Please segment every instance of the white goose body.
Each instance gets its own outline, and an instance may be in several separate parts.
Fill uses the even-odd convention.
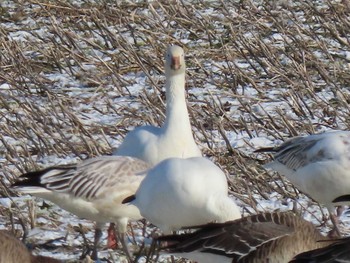
[[[268,150],[264,149],[258,150],[258,152],[269,151],[275,152],[273,161],[265,165],[266,168],[274,170],[285,176],[302,192],[309,195],[315,200],[325,205],[328,209],[337,234],[340,234],[337,225],[337,218],[335,217],[334,210],[336,205],[350,204],[350,197],[349,193],[350,185],[350,131],[333,131],[319,134],[293,138],[278,146]]]
[[[338,198],[345,196],[349,197],[350,181],[350,132],[344,131],[334,131],[318,134],[293,138],[272,150],[276,152],[273,161],[264,167],[272,169],[287,177],[299,190],[309,195],[317,201],[324,204],[330,209],[337,205],[343,204],[340,202],[333,202]],[[343,203],[350,204],[350,198]]]
[[[135,199],[131,203],[137,206],[144,217],[163,231],[168,233],[186,226],[198,225],[210,222],[222,222],[242,217],[235,202],[228,195],[228,186],[225,174],[216,165],[206,158],[200,157],[187,158],[189,159],[175,158],[170,158],[163,161],[150,170],[141,184],[135,195]]]
[[[131,156],[136,157],[152,165],[154,165],[165,159],[172,157],[187,158],[189,157],[202,156],[201,152],[194,140],[189,119],[185,96],[185,68],[184,52],[182,48],[178,46],[170,46],[167,51],[165,59],[166,89],[166,117],[165,122],[162,127],[146,126],[137,127],[133,131],[129,132],[120,146],[114,153],[116,155]]]

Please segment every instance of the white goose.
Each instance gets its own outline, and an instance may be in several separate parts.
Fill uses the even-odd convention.
[[[194,140],[192,132],[186,104],[185,93],[185,71],[186,69],[183,49],[178,46],[174,45],[168,47],[165,58],[166,90],[166,118],[163,127],[145,126],[141,126],[128,133],[121,145],[114,153],[116,155],[131,156],[136,157],[152,165],[152,166],[167,158],[172,157],[186,158],[191,157],[202,156],[201,152]]]
[[[185,226],[198,225],[214,221],[218,222],[222,222],[242,217],[235,202],[228,195],[228,186],[226,177],[222,170],[208,159],[201,157],[187,158],[189,159],[175,158],[170,158],[163,161],[150,170],[141,184],[135,195],[129,197],[123,202],[129,202],[139,208],[142,216],[166,233],[177,230]]]
[[[334,231],[340,235],[337,225],[337,219],[334,213],[336,205],[350,204],[350,197],[349,193],[350,185],[350,132],[346,131],[333,131],[325,133],[293,138],[276,147],[259,149],[257,152],[275,152],[274,161],[265,165],[266,168],[274,170],[285,176],[302,192],[307,194],[317,201],[324,204],[329,211],[331,219],[334,225]]]
[[[166,91],[166,118],[162,127],[157,127],[148,125],[137,127],[126,135],[124,140],[117,150],[114,151],[113,155],[132,156],[138,158],[148,163],[153,166],[165,159],[172,157],[186,158],[193,157],[202,156],[201,152],[198,147],[193,137],[189,116],[186,103],[185,92],[185,75],[186,67],[184,54],[184,50],[178,46],[174,45],[168,47],[165,57],[165,69],[166,81],[165,85]]]
[[[125,233],[127,224],[127,218],[140,219],[139,211],[135,211],[136,208],[131,206],[130,211],[119,203],[119,197],[124,197],[134,194],[139,184],[143,177],[138,175],[136,167],[134,171],[137,175],[136,177],[124,176],[123,170],[118,173],[114,173],[120,163],[116,162],[110,171],[103,169],[97,161],[94,165],[87,165],[90,163],[94,163],[96,159],[92,159],[83,162],[80,166],[86,168],[83,172],[73,173],[75,166],[70,166],[70,168],[54,167],[46,169],[42,171],[25,174],[21,178],[27,178],[23,183],[19,182],[16,184],[20,190],[52,201],[69,211],[81,217],[84,217],[98,222],[95,237],[95,245],[93,257],[97,256],[96,246],[99,238],[101,223],[110,222],[117,222],[118,232]],[[149,126],[138,127],[127,135],[123,143],[115,153],[116,155],[137,157],[145,161],[150,165],[154,165],[160,161],[171,156],[185,157],[202,155],[193,138],[185,100],[185,65],[183,49],[178,46],[170,46],[167,51],[165,59],[166,87],[167,106],[166,111],[166,120],[164,125],[160,128]],[[40,177],[47,178],[46,171],[50,177],[50,180],[61,182],[62,176],[72,176],[74,183],[83,189],[88,189],[98,187],[108,187],[100,184],[99,180],[85,181],[86,173],[93,174],[97,178],[99,173],[102,172],[101,179],[105,176],[111,180],[116,180],[112,190],[118,197],[115,201],[120,208],[109,212],[105,210],[106,216],[100,216],[99,209],[105,209],[105,204],[112,200],[94,200],[93,210],[90,204],[84,200],[74,198],[75,192],[65,195],[61,195],[60,188],[54,189],[48,188],[52,186],[45,183],[47,181],[41,181]],[[37,189],[31,190],[30,185],[39,183],[42,185]],[[63,189],[71,192],[70,186],[62,185]],[[122,238],[124,248],[127,252],[124,238]],[[129,160],[126,158],[120,159],[116,156],[115,160]],[[132,182],[129,186],[130,177]],[[113,157],[111,157],[111,164],[113,161]],[[103,160],[108,157],[101,157]],[[47,189],[46,193],[43,189]]]
[[[255,215],[219,224],[215,223],[202,226],[195,232],[187,234],[164,236],[158,238],[161,249],[171,254],[184,257],[202,263],[209,263],[216,262],[225,263],[240,262],[244,263],[273,262],[287,262],[300,253],[309,250],[326,246],[333,241],[317,242],[326,239],[315,227],[313,224],[297,216],[290,212],[282,213],[267,213]]]
[[[94,248],[92,257],[97,260],[97,247],[101,233],[101,228],[104,223],[112,222],[116,222],[118,231],[123,235],[126,232],[128,219],[138,220],[142,218],[139,211],[135,206],[122,204],[122,200],[134,193],[137,189],[150,165],[136,158],[123,156],[103,156],[85,160],[77,164],[52,167],[39,171],[31,172],[21,175],[18,180],[12,185],[16,190],[52,201],[64,209],[80,217],[95,221],[97,222],[95,236]],[[126,253],[128,253],[124,237],[121,240]]]

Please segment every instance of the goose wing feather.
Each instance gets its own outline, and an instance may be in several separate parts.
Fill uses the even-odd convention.
[[[253,251],[257,250],[259,247],[271,242],[274,240],[293,233],[297,224],[303,224],[303,221],[291,213],[265,213],[223,223],[213,223],[204,226],[197,231],[189,234],[164,236],[159,238],[159,242],[167,241],[169,245],[162,248],[172,253],[188,253],[194,251],[206,252],[233,258],[235,262],[241,258],[243,258]]]
[[[18,181],[12,186],[19,188],[25,186],[40,187],[52,191],[72,194],[76,197],[80,197],[89,200],[97,197],[103,193],[105,193],[107,189],[119,184],[128,183],[128,181],[137,180],[134,176],[143,176],[150,166],[148,164],[138,159],[124,156],[105,156],[88,159],[78,164],[51,167],[40,171],[26,173],[20,176]]]

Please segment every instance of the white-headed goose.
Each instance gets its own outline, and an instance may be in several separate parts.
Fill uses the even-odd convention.
[[[184,50],[180,47],[176,45],[168,46],[165,57],[165,73],[166,81],[165,85],[166,93],[166,111],[164,124],[160,127],[148,125],[137,127],[128,133],[121,145],[114,151],[114,155],[132,156],[140,159],[148,163],[153,166],[165,159],[172,157],[185,158],[202,156],[201,152],[198,147],[193,137],[189,116],[186,103],[185,84],[185,75],[186,67]]]
[[[161,127],[149,126],[141,126],[128,133],[121,145],[114,153],[116,155],[133,156],[145,161],[153,166],[165,159],[171,157],[187,158],[192,157],[201,156],[202,154],[194,140],[188,113],[185,96],[185,72],[186,68],[183,48],[174,45],[168,47],[165,58],[166,92],[166,118],[164,123]]]

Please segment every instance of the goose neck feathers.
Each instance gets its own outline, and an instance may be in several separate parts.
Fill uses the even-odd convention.
[[[167,101],[166,110],[166,119],[164,127],[172,126],[171,129],[175,128],[176,126],[170,124],[175,124],[178,126],[184,126],[187,130],[191,131],[190,123],[188,118],[188,114],[185,97],[185,67],[184,52],[182,48],[178,46],[169,46],[166,56],[165,69],[166,67],[166,97]]]
[[[152,165],[154,165],[165,159],[173,157],[186,158],[198,156],[202,156],[201,152],[198,147],[193,137],[192,131],[187,108],[185,94],[185,68],[184,52],[182,48],[178,46],[170,46],[167,51],[165,59],[166,87],[166,116],[164,124],[160,128],[152,126],[141,126],[128,133],[118,150],[113,153],[116,155],[133,156],[145,161]]]

